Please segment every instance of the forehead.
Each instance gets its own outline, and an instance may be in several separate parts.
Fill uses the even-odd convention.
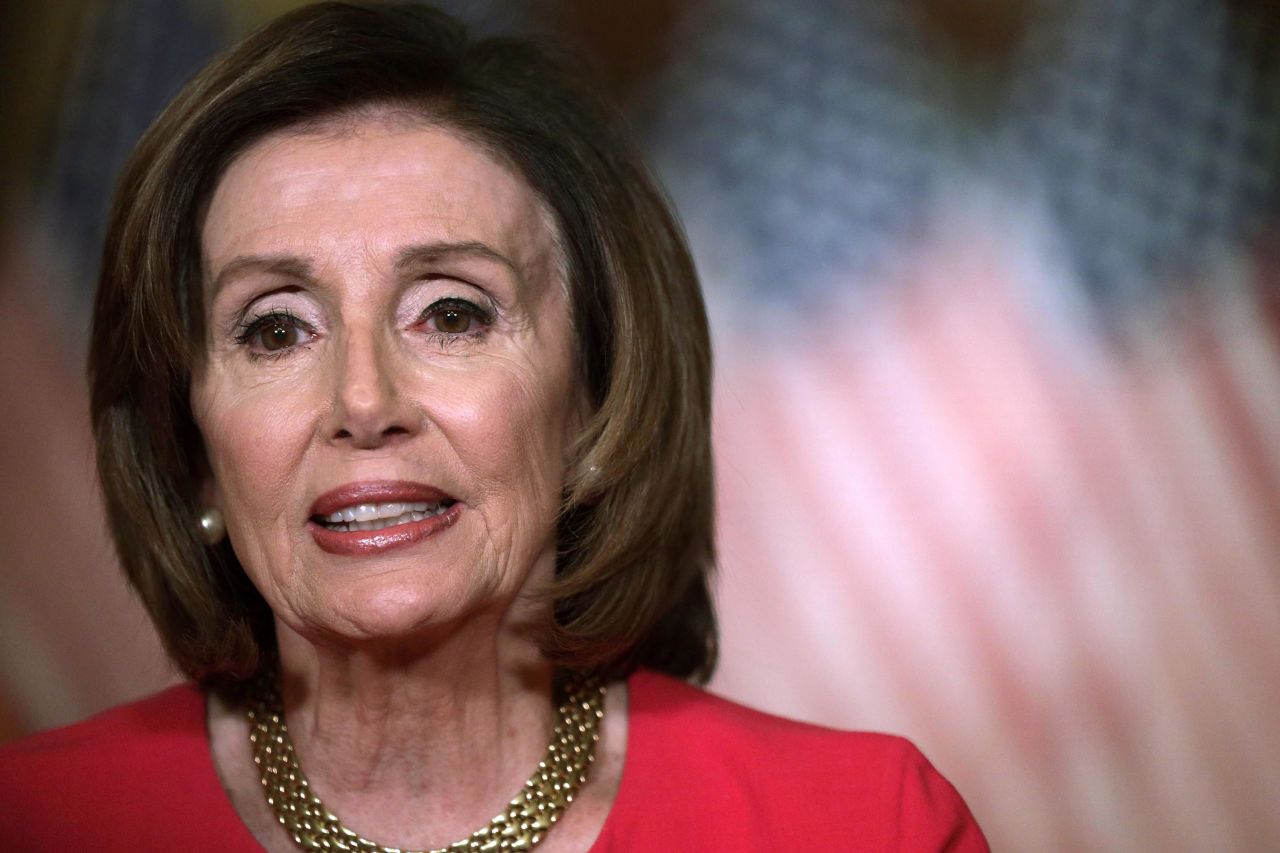
[[[396,112],[347,117],[274,133],[254,143],[230,164],[214,189],[201,232],[205,264],[215,265],[246,253],[311,251],[317,253],[353,252],[392,254],[405,243],[435,240],[486,242],[521,266],[546,261],[558,254],[556,231],[551,213],[518,173],[472,140],[451,129]]]

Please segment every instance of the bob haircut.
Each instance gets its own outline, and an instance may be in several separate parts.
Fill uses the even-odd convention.
[[[537,40],[504,38],[470,41],[463,26],[443,13],[417,5],[321,3],[279,17],[212,62],[184,88],[142,137],[122,175],[113,201],[94,311],[89,358],[92,420],[108,519],[125,572],[148,610],[171,657],[188,676],[215,690],[230,690],[261,672],[276,656],[273,616],[226,541],[209,548],[198,537],[199,494],[209,466],[189,405],[191,375],[201,367],[204,349],[201,230],[204,211],[221,175],[235,156],[268,135],[388,105],[458,134],[519,173],[553,213],[569,291],[578,370],[593,411],[575,443],[559,521],[557,575],[550,597],[552,617],[536,637],[543,651],[559,666],[621,677],[640,665],[704,681],[715,667],[716,626],[707,583],[713,563],[713,490],[710,445],[710,344],[701,292],[682,230],[616,116],[573,60]]]

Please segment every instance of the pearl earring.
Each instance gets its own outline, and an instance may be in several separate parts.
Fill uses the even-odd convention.
[[[218,544],[222,540],[226,533],[225,523],[222,514],[217,508],[209,507],[202,512],[199,518],[200,537],[205,544],[210,546]]]

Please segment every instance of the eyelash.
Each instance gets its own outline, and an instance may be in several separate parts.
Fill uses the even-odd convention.
[[[447,311],[456,311],[468,315],[477,322],[480,328],[463,332],[451,333],[435,330],[428,330],[427,334],[434,341],[442,345],[446,345],[456,342],[476,339],[485,334],[494,321],[492,312],[470,301],[456,297],[446,297],[437,300],[427,307],[419,317],[418,323],[423,324],[429,322],[431,318]]]
[[[250,347],[254,337],[270,326],[277,325],[291,326],[308,334],[314,334],[314,330],[287,308],[272,308],[261,314],[244,320],[239,324],[234,338],[237,344],[247,349],[249,357],[256,360],[263,359],[276,359],[287,355],[296,349],[307,344],[299,344],[273,351],[256,352]]]
[[[314,334],[314,330],[287,308],[274,308],[264,313],[244,320],[238,326],[234,338],[235,342],[248,350],[251,359],[275,359],[288,355],[303,344],[294,345],[274,351],[254,351],[251,347],[252,340],[264,330],[274,325],[290,326],[309,334]],[[493,313],[470,301],[456,297],[447,297],[435,301],[422,312],[417,322],[421,324],[442,313],[452,310],[468,315],[476,321],[481,328],[455,333],[432,330],[427,331],[428,337],[442,346],[461,341],[478,339],[494,321]]]

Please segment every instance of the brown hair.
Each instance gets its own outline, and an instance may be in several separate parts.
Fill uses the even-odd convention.
[[[95,306],[89,364],[98,466],[113,535],[126,573],[148,609],[171,656],[187,674],[216,689],[251,678],[275,651],[272,616],[227,544],[206,548],[197,537],[198,491],[207,463],[189,405],[190,376],[204,345],[200,244],[202,209],[231,159],[271,132],[373,104],[404,106],[471,139],[516,168],[554,214],[567,269],[579,368],[594,411],[579,439],[561,514],[553,622],[539,638],[546,654],[559,665],[623,675],[640,665],[705,680],[716,662],[716,628],[707,582],[713,559],[709,336],[696,274],[681,229],[612,110],[585,81],[582,69],[552,46],[529,39],[495,38],[471,41],[460,23],[437,11],[416,5],[322,3],[297,10],[270,23],[217,59],[188,84],[145,134],[123,173],[113,204]]]

